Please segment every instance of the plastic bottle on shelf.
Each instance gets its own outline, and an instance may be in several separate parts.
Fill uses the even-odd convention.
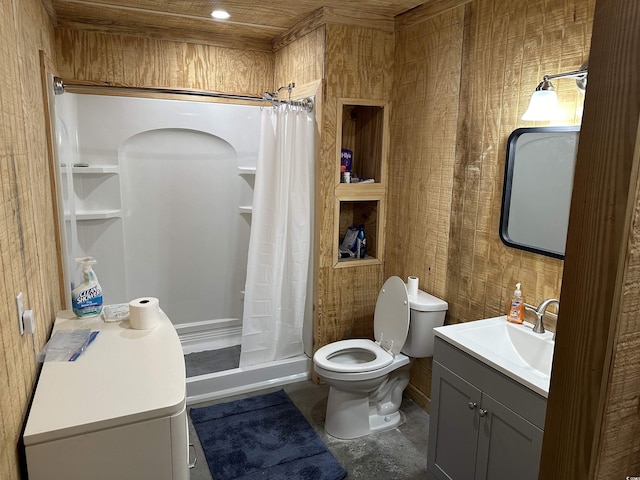
[[[366,237],[364,229],[364,225],[360,225],[357,237],[357,245],[356,254],[357,258],[365,258],[366,250]]]

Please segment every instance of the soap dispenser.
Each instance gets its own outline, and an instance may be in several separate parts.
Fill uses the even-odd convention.
[[[507,315],[507,321],[518,324],[522,324],[524,320],[524,298],[522,294],[521,287],[521,283],[517,283],[516,288],[513,294],[510,304],[509,311]]]

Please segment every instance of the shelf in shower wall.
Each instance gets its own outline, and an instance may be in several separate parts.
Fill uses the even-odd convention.
[[[256,167],[238,167],[238,173],[241,175],[255,175],[256,173]]]
[[[99,220],[104,220],[114,218],[118,218],[122,217],[122,210],[97,210],[95,211],[77,211],[75,215],[76,221]],[[70,215],[65,212],[65,220],[70,220]]]
[[[92,165],[87,167],[71,167],[72,172],[75,176],[75,174],[119,174],[119,165]],[[62,166],[61,169],[62,173],[67,173],[70,167],[66,166]]]
[[[251,214],[252,212],[252,206],[250,205],[248,206],[240,206],[238,207],[241,214],[242,213]]]

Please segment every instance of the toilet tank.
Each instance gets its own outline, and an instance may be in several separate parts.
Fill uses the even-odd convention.
[[[448,308],[447,302],[418,289],[418,295],[408,295],[410,306],[410,322],[407,338],[401,352],[411,357],[418,358],[430,357],[433,356],[434,342],[434,333],[433,329],[444,324],[445,315]]]

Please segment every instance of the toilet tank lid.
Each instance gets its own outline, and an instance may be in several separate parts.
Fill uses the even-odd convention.
[[[426,312],[433,311],[446,311],[448,308],[448,303],[445,301],[427,293],[419,289],[417,295],[408,295],[410,307],[413,310]]]

